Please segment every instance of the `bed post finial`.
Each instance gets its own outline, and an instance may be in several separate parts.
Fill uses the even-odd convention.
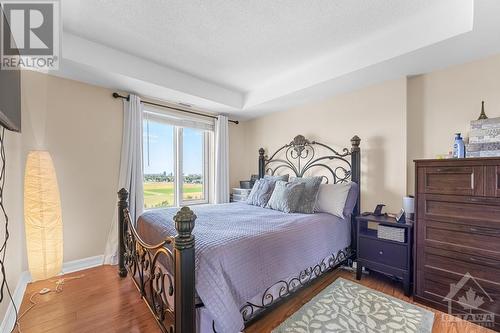
[[[259,151],[259,167],[258,171],[259,175],[259,179],[262,178],[264,178],[265,172],[265,152],[264,148],[260,148]]]
[[[178,233],[178,234],[175,238],[175,247],[180,249],[189,248],[194,246],[194,236],[191,234],[194,227],[195,221],[197,217],[194,213],[189,207],[185,206],[180,209],[174,217],[175,227]]]
[[[351,147],[351,152],[358,151],[361,149],[359,148],[361,139],[356,135],[351,138],[352,149]]]
[[[124,237],[127,227],[125,219],[125,209],[129,208],[128,199],[129,195],[128,191],[124,188],[123,188],[118,191],[118,225],[119,223],[118,230],[118,246],[119,244],[118,251],[118,265],[119,273],[118,271],[120,277],[127,277],[127,271],[125,267],[125,258],[124,260],[125,252],[125,248]]]
[[[360,140],[359,136],[356,135],[352,137],[351,142],[352,145],[351,150],[351,162],[352,166],[351,169],[351,180],[359,185],[360,185],[360,180],[361,176],[360,169],[361,169],[360,144],[361,138]],[[358,207],[359,205],[359,199],[358,201]]]
[[[192,234],[195,225],[195,221],[197,217],[189,207],[182,207],[173,218],[177,232],[178,232],[174,239],[173,247],[175,267],[174,276],[174,286],[175,332],[196,332],[195,319],[195,240]]]

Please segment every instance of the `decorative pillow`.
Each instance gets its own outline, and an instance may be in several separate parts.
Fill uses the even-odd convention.
[[[337,184],[321,184],[319,188],[318,196],[316,201],[315,212],[319,212],[328,213],[337,216],[341,218],[345,218],[344,213],[344,209],[351,185],[351,183],[339,183]]]
[[[289,175],[287,174],[285,175],[275,175],[277,176],[271,175],[266,175],[265,174],[264,179],[275,181],[274,182],[282,180],[280,181],[283,181],[288,182],[289,178]]]
[[[281,211],[287,213],[296,212],[298,202],[302,194],[305,189],[305,183],[297,183],[281,181],[277,181],[273,192],[266,206],[268,208]]]
[[[246,203],[252,205],[261,207],[265,207],[269,200],[271,196],[274,189],[275,182],[267,179],[258,179],[255,183],[247,199]]]
[[[314,213],[315,204],[317,199],[319,188],[322,181],[322,177],[308,177],[304,178],[294,178],[291,182],[298,183],[305,183],[305,189],[298,203],[296,212],[310,214]]]

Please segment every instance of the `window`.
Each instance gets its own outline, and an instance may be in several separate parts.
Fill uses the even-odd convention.
[[[143,124],[143,131],[144,135],[143,146],[144,180],[144,203],[145,209],[162,208],[188,204],[207,203],[209,198],[209,184],[210,140],[211,131],[204,129],[180,126],[170,119],[154,113],[145,112]]]

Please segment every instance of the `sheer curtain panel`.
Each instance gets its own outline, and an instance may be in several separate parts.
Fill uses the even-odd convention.
[[[214,200],[216,204],[229,202],[230,195],[229,192],[229,143],[228,122],[228,118],[223,115],[219,115],[215,122],[215,183]]]
[[[135,222],[138,216],[142,213],[144,205],[143,190],[143,164],[142,160],[143,138],[143,117],[142,106],[140,98],[131,94],[128,101],[125,99],[123,103],[124,107],[123,130],[121,156],[119,175],[119,179],[117,191],[122,188],[128,189],[129,195],[129,208],[132,219]],[[117,264],[118,238],[118,230],[117,213],[116,208],[113,219],[111,222],[105,251],[104,264]]]

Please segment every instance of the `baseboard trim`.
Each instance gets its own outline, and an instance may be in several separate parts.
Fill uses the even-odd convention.
[[[63,274],[66,274],[90,268],[99,266],[103,264],[104,256],[102,255],[97,255],[99,256],[95,256],[81,259],[67,262],[63,264],[63,269],[62,267]]]
[[[20,276],[12,297],[15,305],[17,306],[17,310],[22,301],[27,285],[31,280],[31,276],[29,272],[25,271],[26,272],[22,272]],[[16,312],[12,302],[9,302],[7,309],[2,322],[0,326],[0,332],[11,332],[15,322],[16,318]]]
[[[95,256],[63,263],[62,274],[66,274],[102,265],[104,257],[103,255]],[[23,298],[28,283],[32,281],[30,273],[24,270],[21,274],[13,294],[12,295],[14,302],[16,305],[18,310]],[[0,332],[11,332],[15,322],[16,314],[13,304],[10,302],[7,309],[1,324],[0,325]]]

